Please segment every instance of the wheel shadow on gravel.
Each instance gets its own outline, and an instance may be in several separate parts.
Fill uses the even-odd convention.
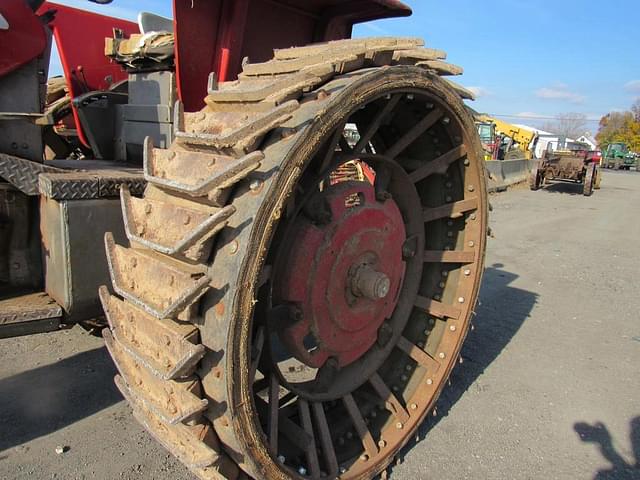
[[[475,330],[469,331],[461,352],[463,364],[455,367],[450,376],[451,385],[444,388],[436,404],[437,415],[428,417],[419,428],[417,434],[399,454],[400,461],[417,442],[425,438],[430,430],[435,427],[442,418],[446,416],[459,399],[470,389],[476,380],[499,355],[515,335],[528,317],[537,300],[538,294],[510,286],[519,275],[503,270],[503,264],[495,264],[485,269],[475,317],[471,320]]]
[[[574,429],[582,442],[596,444],[602,456],[611,464],[611,468],[606,470],[600,470],[594,475],[594,480],[636,480],[640,479],[640,416],[631,419],[631,429],[630,438],[635,464],[626,461],[622,455],[616,450],[610,433],[606,426],[599,421],[592,425],[585,422],[581,422],[574,424]]]
[[[0,410],[0,451],[19,445],[34,439],[54,432],[123,400],[113,381],[116,369],[105,347],[80,353],[52,364],[40,367],[0,380],[0,396],[2,403]]]
[[[558,194],[579,195],[583,195],[583,184],[572,183],[566,182],[556,181],[549,184],[540,189],[541,192],[553,193]]]

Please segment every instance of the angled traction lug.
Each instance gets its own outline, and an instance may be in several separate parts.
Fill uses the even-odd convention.
[[[154,184],[195,197],[205,196],[215,191],[232,186],[258,167],[265,156],[261,151],[255,151],[238,159],[225,155],[177,150],[155,149],[151,140],[148,136],[144,143],[143,169],[146,180]]]
[[[183,311],[201,297],[209,287],[210,278],[203,274],[193,274],[180,268],[172,263],[160,260],[157,256],[152,256],[141,251],[116,245],[112,235],[109,231],[105,236],[105,242],[108,264],[113,286],[116,292],[123,297],[152,315],[159,319],[171,317]]]
[[[340,74],[362,68],[365,60],[365,52],[363,48],[361,51],[345,51],[338,53],[322,53],[314,55],[284,60],[272,60],[262,63],[248,64],[243,67],[243,77],[289,74],[301,71],[305,71],[306,68],[325,64],[331,64],[334,72]]]
[[[446,59],[447,55],[445,51],[441,50],[425,48],[415,48],[417,49],[396,50],[393,55],[393,60],[394,64],[409,65],[416,64],[417,62],[437,60],[442,60]]]
[[[206,399],[201,399],[196,395],[200,393],[200,384],[195,378],[178,382],[170,380],[166,382],[156,377],[124,350],[112,336],[110,331],[107,329],[103,332],[106,345],[122,377],[120,389],[126,388],[134,395],[139,398],[142,404],[151,412],[158,416],[163,422],[173,425],[179,422],[192,418],[206,408],[208,403]]]
[[[299,98],[304,92],[308,91],[325,82],[327,78],[310,71],[304,71],[281,76],[276,79],[249,79],[223,83],[215,90],[209,91],[205,102],[214,108],[217,103],[247,102],[267,102],[273,106],[281,104],[284,100]]]
[[[164,422],[150,411],[146,409],[143,402],[132,390],[128,389],[122,377],[116,376],[114,380],[121,393],[132,407],[135,418],[145,427],[154,438],[182,462],[192,468],[205,468],[214,465],[220,458],[219,446],[217,438],[209,425],[198,425],[190,426],[180,423],[173,425]]]
[[[132,197],[128,189],[124,185],[121,189],[121,201],[125,230],[128,238],[155,251],[169,255],[184,254],[189,258],[197,260],[208,253],[205,243],[221,229],[225,227],[229,218],[237,210],[232,206],[227,206],[209,214],[202,211],[185,208],[166,202],[145,198],[141,199]]]
[[[374,50],[387,50],[414,49],[425,44],[422,38],[395,37],[372,37],[368,38],[339,40],[305,46],[274,50],[274,59],[279,60],[293,59],[303,57],[307,57],[321,54],[329,50],[335,55],[343,52],[357,49]]]
[[[205,353],[205,346],[196,343],[199,331],[192,325],[178,323],[168,319],[160,321],[136,307],[109,294],[108,289],[104,286],[99,289],[99,294],[106,317],[114,337],[121,347],[134,357],[136,361],[148,369],[157,377],[164,380],[174,379],[188,375],[192,373],[196,365]]]
[[[175,107],[174,134],[177,141],[183,144],[205,146],[221,150],[230,149],[236,152],[249,152],[253,150],[265,134],[289,120],[292,113],[300,106],[296,100],[291,100],[268,110],[251,112],[244,110],[225,112],[208,112],[204,111],[185,114],[181,102]]]
[[[462,67],[438,60],[428,60],[426,61],[420,61],[416,63],[416,67],[417,66],[429,69],[435,71],[438,75],[442,76],[447,75],[451,75],[455,76],[464,74]]]
[[[461,98],[469,100],[475,100],[476,98],[474,93],[457,83],[450,80],[446,78],[442,78]]]

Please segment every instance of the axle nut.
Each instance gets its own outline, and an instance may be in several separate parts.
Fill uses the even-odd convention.
[[[365,297],[375,301],[386,297],[390,291],[391,282],[387,275],[383,273],[375,271],[370,265],[363,265],[358,267],[356,272],[352,279],[351,290],[355,296]]]

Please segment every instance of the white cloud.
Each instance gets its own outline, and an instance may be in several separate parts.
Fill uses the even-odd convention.
[[[483,97],[487,97],[492,95],[492,92],[488,89],[484,87],[480,86],[468,86],[470,87],[465,87],[472,92],[473,92],[477,99],[478,98]]]
[[[570,90],[568,85],[561,83],[557,83],[552,86],[538,89],[535,94],[538,98],[554,100],[561,100],[576,104],[584,103],[585,97]]]
[[[624,87],[627,91],[634,93],[640,93],[640,80],[633,80],[628,82],[627,82]]]

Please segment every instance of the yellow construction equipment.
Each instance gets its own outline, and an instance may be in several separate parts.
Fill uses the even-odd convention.
[[[478,130],[485,152],[485,160],[526,159],[531,159],[535,156],[534,153],[538,138],[538,134],[534,131],[511,124],[487,115],[476,115],[476,123]]]

